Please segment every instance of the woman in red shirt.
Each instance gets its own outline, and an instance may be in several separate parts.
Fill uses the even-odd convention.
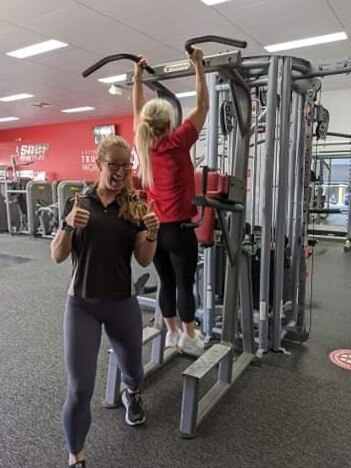
[[[182,350],[191,352],[203,348],[203,342],[195,328],[195,302],[193,292],[194,278],[197,266],[198,248],[194,229],[181,226],[198,213],[191,201],[195,195],[194,180],[194,170],[190,155],[190,148],[196,141],[205,122],[209,104],[208,92],[204,72],[202,49],[195,48],[189,58],[195,70],[197,103],[186,119],[178,128],[174,129],[174,112],[170,103],[163,99],[153,99],[145,103],[143,94],[142,75],[147,61],[143,58],[136,64],[134,74],[133,99],[134,125],[136,145],[139,159],[139,172],[143,186],[147,189],[148,200],[155,202],[154,209],[161,223],[158,238],[154,264],[160,278],[160,288],[159,303],[167,327],[166,346],[179,346]],[[177,324],[177,310],[182,324],[182,331]]]

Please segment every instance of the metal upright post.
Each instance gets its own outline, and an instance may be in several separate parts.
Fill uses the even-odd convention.
[[[104,405],[107,408],[115,408],[119,405],[121,382],[121,371],[118,365],[116,354],[111,350],[109,350],[109,358],[108,367],[107,382],[105,394],[105,398]]]
[[[296,205],[297,211],[295,229],[295,242],[293,254],[293,301],[292,318],[289,333],[287,337],[295,340],[304,341],[308,338],[308,334],[305,329],[304,319],[305,315],[306,274],[305,246],[305,242],[309,212],[310,184],[312,149],[313,133],[314,103],[316,91],[313,87],[307,91],[302,117],[303,138],[301,144],[301,168],[299,178],[300,190],[296,192],[299,199]]]
[[[8,232],[12,234],[13,233],[12,226],[12,222],[10,204],[9,193],[8,176],[7,174],[8,168],[6,165],[4,172],[4,193],[6,209],[7,226]]]
[[[283,66],[281,96],[280,103],[281,107],[280,116],[280,134],[279,157],[279,174],[277,194],[277,213],[275,226],[276,230],[276,234],[274,270],[274,285],[273,308],[273,350],[281,350],[281,332],[282,328],[281,321],[283,305],[284,267],[285,250],[286,212],[287,198],[288,172],[286,168],[289,162],[289,144],[290,122],[291,98],[291,57],[283,57]]]
[[[330,157],[329,161],[328,176],[328,183],[326,192],[327,206],[328,211],[330,208],[330,187],[331,183],[332,167],[332,160]],[[350,183],[351,185],[351,181],[350,179]],[[351,178],[351,173],[350,176]]]
[[[152,365],[160,365],[164,362],[165,340],[165,333],[161,333],[152,340],[151,356],[151,361]],[[158,281],[156,301],[156,306],[154,318],[154,326],[163,332],[165,328],[163,317],[159,304],[160,285]]]
[[[251,363],[254,356],[252,352],[243,351],[234,361],[234,350],[236,339],[238,307],[240,264],[245,209],[251,116],[251,94],[247,84],[237,70],[223,67],[220,74],[229,81],[233,101],[237,115],[238,129],[235,142],[235,147],[230,148],[230,154],[233,164],[228,160],[228,167],[233,167],[233,171],[229,176],[228,199],[207,200],[207,204],[217,210],[227,248],[227,262],[224,292],[222,338],[221,343],[214,345],[203,354],[199,359],[183,372],[184,379],[182,408],[180,426],[180,431],[183,437],[194,437],[196,428],[207,414],[229,389],[247,366]],[[217,382],[199,399],[199,387],[198,382],[203,379],[208,372],[218,366]],[[248,337],[245,348],[252,350],[252,343]],[[226,222],[223,211],[228,213],[228,222]],[[247,332],[248,319],[244,327]],[[245,331],[245,338],[249,335]]]
[[[292,104],[292,119],[291,138],[289,157],[288,180],[289,191],[287,213],[287,221],[288,225],[287,232],[288,237],[290,246],[292,245],[293,225],[294,203],[295,186],[296,178],[296,152],[297,148],[298,128],[298,111],[299,101],[297,93],[293,91]]]
[[[204,259],[203,308],[204,312],[203,321],[203,331],[207,339],[212,338],[212,331],[215,325],[216,307],[215,302],[216,280],[216,247],[204,248]],[[208,114],[206,126],[207,130],[206,137],[206,149],[205,164],[211,169],[217,169],[218,155],[218,114],[219,96],[216,89],[217,77],[217,72],[206,75],[207,83],[209,91],[210,110]]]
[[[346,238],[349,240],[351,240],[351,212],[350,201],[349,200],[348,206],[347,215],[347,229]],[[351,197],[351,190],[349,187],[348,194],[348,201]]]
[[[243,351],[253,354],[255,349],[254,338],[253,309],[252,286],[251,259],[250,255],[247,251],[243,250],[241,254],[240,269],[240,284],[239,288],[240,292],[241,318],[243,346]]]
[[[302,210],[304,179],[304,151],[305,147],[304,142],[304,134],[305,130],[304,125],[304,108],[306,99],[306,95],[299,95],[298,102],[298,119],[297,142],[296,167],[296,186],[295,190],[292,237],[292,253],[291,257],[292,273],[292,316],[291,320],[294,325],[296,323],[297,313],[297,303],[299,280],[299,273],[301,254],[301,240],[302,218]]]
[[[253,162],[252,169],[253,173],[252,178],[252,192],[251,196],[252,200],[251,217],[251,231],[254,235],[254,230],[256,215],[256,193],[257,173],[257,169],[258,147],[258,135],[259,113],[259,102],[257,99],[256,102],[255,127],[254,132],[254,147]]]
[[[245,215],[244,211],[238,212],[230,212],[228,222],[229,229],[228,231],[229,245],[231,250],[230,255],[232,262],[227,259],[224,294],[223,314],[222,343],[231,343],[234,347],[237,329],[239,288],[240,266],[241,253]],[[228,198],[243,204],[245,207],[246,201],[246,193],[250,130],[251,124],[245,133],[239,128],[236,129],[236,137],[235,144],[230,149],[228,167],[232,167],[231,178],[231,183]],[[247,120],[250,125],[251,119],[251,97],[249,92],[238,86],[232,90],[232,93],[238,93],[237,98],[243,99],[246,105]],[[232,375],[232,357],[229,353],[225,363],[223,362],[219,369],[219,377],[221,381],[230,382]]]
[[[260,285],[259,341],[258,355],[268,351],[268,318],[269,296],[270,255],[271,247],[272,202],[275,139],[276,119],[277,97],[278,56],[271,56],[268,74],[268,78],[266,126],[266,162],[264,170],[264,187],[262,205],[262,222],[261,245]]]
[[[349,251],[351,248],[351,160],[350,158],[349,165],[349,175],[347,195],[348,207],[347,228],[346,240],[344,246],[344,251]]]
[[[211,73],[206,75],[206,79],[209,92],[209,112],[207,118],[206,126],[207,130],[206,137],[206,153],[205,157],[206,165],[213,169],[217,169],[218,143],[218,115],[219,95],[216,89],[217,79],[217,73]]]
[[[312,152],[313,132],[314,110],[314,105],[316,93],[316,89],[312,88],[307,91],[307,100],[304,113],[305,117],[305,149],[304,172],[303,211],[301,235],[301,248],[300,252],[301,256],[300,262],[299,281],[298,304],[298,311],[296,319],[296,331],[300,341],[304,341],[307,339],[308,335],[305,329],[305,325],[304,321],[305,315],[306,278],[306,267],[305,250],[304,250],[307,233],[307,227],[309,215],[310,187]]]

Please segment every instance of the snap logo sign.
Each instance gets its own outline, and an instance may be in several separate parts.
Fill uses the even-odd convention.
[[[16,154],[18,158],[20,163],[25,163],[45,160],[50,147],[50,143],[42,143],[38,144],[23,144],[16,147]]]

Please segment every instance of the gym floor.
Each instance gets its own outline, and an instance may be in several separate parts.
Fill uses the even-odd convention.
[[[99,359],[99,367],[92,407],[93,421],[86,447],[90,468],[233,468],[351,468],[350,441],[351,401],[350,396],[351,373],[331,364],[328,359],[329,351],[340,348],[350,348],[351,313],[350,302],[350,282],[351,254],[343,252],[341,243],[318,243],[314,259],[313,303],[311,337],[304,345],[287,345],[291,356],[272,354],[265,355],[261,366],[254,366],[246,372],[199,428],[198,437],[192,440],[182,440],[178,436],[182,386],[182,372],[192,361],[183,357],[176,358],[144,384],[144,398],[148,420],[144,427],[132,428],[125,425],[123,409],[107,410],[102,407],[107,367],[107,342],[103,342]],[[49,241],[2,234],[0,240],[0,468],[9,468],[13,466],[24,468],[66,467],[67,459],[60,423],[60,411],[65,393],[65,377],[63,365],[62,321],[71,264],[54,265],[50,260]],[[145,322],[152,316],[145,312]]]

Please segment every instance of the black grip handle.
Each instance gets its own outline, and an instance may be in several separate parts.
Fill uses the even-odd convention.
[[[193,51],[193,45],[202,43],[213,42],[228,45],[237,48],[247,48],[247,42],[234,39],[226,38],[221,36],[211,35],[207,35],[205,36],[201,36],[190,39],[186,41],[185,45],[185,49],[190,56]]]
[[[206,196],[207,192],[208,178],[209,167],[207,166],[203,166],[202,175],[202,195],[205,196]]]
[[[85,78],[93,73],[105,65],[111,62],[122,60],[130,60],[136,63],[140,61],[141,57],[133,54],[125,53],[121,53],[117,54],[111,55],[102,59],[83,71],[82,76]],[[155,70],[151,67],[148,64],[145,68],[146,71],[151,74],[155,74]]]

